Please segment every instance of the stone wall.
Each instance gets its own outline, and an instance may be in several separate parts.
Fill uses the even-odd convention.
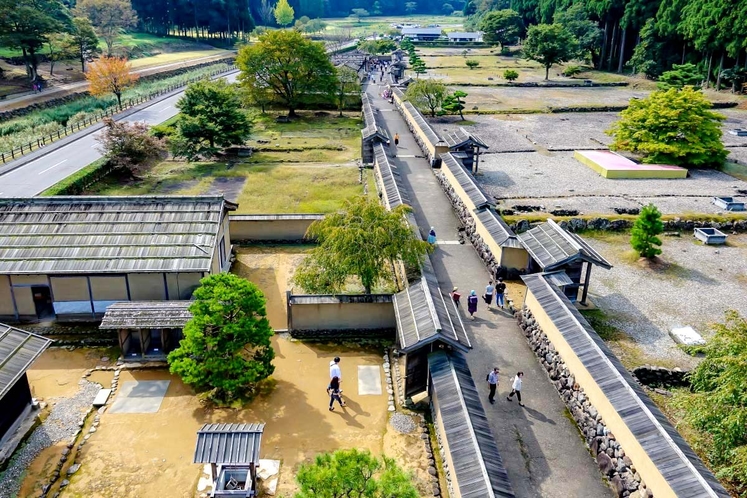
[[[289,331],[291,337],[298,339],[321,339],[325,340],[340,339],[367,339],[376,340],[381,339],[394,340],[396,333],[396,329],[385,328],[379,329],[317,329],[305,330],[294,329]]]
[[[516,313],[517,320],[529,343],[559,394],[565,403],[601,473],[619,497],[650,498],[654,495],[645,485],[632,462],[613,434],[608,428],[594,406],[590,404],[582,388],[576,383],[573,375],[567,368],[564,362],[533,317],[531,311],[525,308]]]

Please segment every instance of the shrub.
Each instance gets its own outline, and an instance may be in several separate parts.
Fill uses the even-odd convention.
[[[507,81],[512,82],[519,78],[519,74],[518,72],[514,70],[509,69],[504,71],[503,75],[504,79],[509,80]]]
[[[465,61],[466,66],[469,67],[470,70],[475,68],[479,66],[480,65],[479,61],[473,59],[469,59]]]
[[[640,256],[651,259],[662,252],[659,248],[663,242],[657,236],[663,232],[664,228],[661,218],[661,213],[655,205],[650,204],[643,207],[631,230],[631,246],[638,252]]]
[[[575,65],[569,65],[564,69],[562,74],[567,77],[571,78],[581,73],[583,71],[582,70],[579,66]]]
[[[134,173],[139,166],[162,155],[165,151],[165,145],[163,141],[150,134],[148,125],[142,122],[130,123],[124,121],[116,122],[110,118],[104,120],[105,127],[102,135],[97,138],[110,162],[116,167],[126,168]]]

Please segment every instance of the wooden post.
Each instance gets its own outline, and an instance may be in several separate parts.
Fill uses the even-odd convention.
[[[589,284],[592,264],[590,262],[586,262],[586,272],[583,286],[583,290],[582,295],[581,304],[585,306],[587,305],[587,300]]]

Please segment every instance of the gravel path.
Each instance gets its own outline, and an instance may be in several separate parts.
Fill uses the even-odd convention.
[[[679,361],[684,359],[684,355],[669,336],[667,331],[676,326],[691,326],[704,336],[709,334],[709,324],[722,321],[726,310],[733,309],[747,317],[747,235],[729,235],[729,245],[720,247],[702,245],[690,236],[663,238],[663,260],[674,265],[663,271],[654,271],[630,262],[623,253],[629,249],[627,236],[617,236],[603,239],[587,239],[615,266],[610,270],[594,269],[590,291],[593,302],[600,308],[606,311],[614,325],[631,335],[649,356]]]
[[[101,386],[82,379],[79,383],[80,389],[73,397],[56,399],[52,398],[47,400],[52,406],[51,413],[43,423],[37,427],[21,448],[17,450],[7,468],[0,476],[0,497],[15,497],[18,493],[23,480],[25,470],[41,451],[61,441],[69,440],[79,428],[78,424],[82,415],[91,405]]]
[[[526,204],[553,206],[558,204],[558,199],[565,199],[562,207],[566,209],[578,209],[582,214],[603,213],[613,213],[613,207],[628,207],[655,202],[664,213],[675,214],[690,212],[724,213],[710,203],[712,196],[727,196],[746,197],[737,191],[747,189],[747,183],[721,172],[710,170],[692,170],[689,178],[677,180],[654,179],[642,180],[611,180],[603,178],[576,160],[571,152],[536,153],[488,154],[482,158],[478,179],[489,193],[499,199],[513,199],[505,205]]]
[[[399,412],[394,412],[390,418],[389,422],[395,430],[401,433],[406,434],[413,432],[417,427],[415,422],[412,417]]]

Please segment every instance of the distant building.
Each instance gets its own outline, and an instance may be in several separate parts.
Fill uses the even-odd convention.
[[[434,41],[442,36],[442,29],[439,27],[423,28],[407,27],[403,27],[401,31],[403,37],[423,41]]]
[[[482,39],[483,33],[481,32],[452,32],[447,34],[449,42],[483,42],[483,37]]]
[[[16,198],[0,199],[0,319],[7,321],[35,321],[39,320],[94,321],[101,318],[109,305],[121,301],[151,301],[188,300],[204,276],[229,270],[231,246],[227,213],[236,209],[236,205],[225,200],[222,195],[206,196],[161,196],[117,197],[95,196]]]

